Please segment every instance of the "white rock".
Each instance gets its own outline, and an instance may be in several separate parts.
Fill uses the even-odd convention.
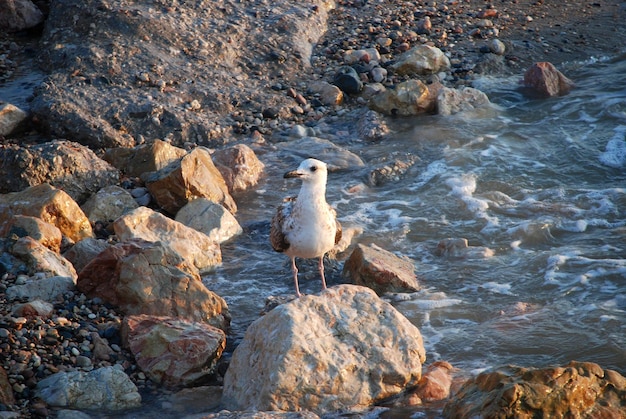
[[[38,299],[51,302],[55,300],[64,293],[75,289],[75,279],[68,277],[57,276],[25,283],[26,284],[12,286],[7,288],[6,293],[7,299],[11,300],[20,298],[21,299],[33,300]]]
[[[351,410],[364,408],[401,392],[407,387],[415,386],[420,379],[425,355],[422,338],[418,329],[392,306],[381,299],[370,289],[351,285],[339,285],[317,295],[308,295],[279,306],[249,326],[242,342],[235,350],[224,380],[223,404],[228,409],[295,411],[310,410],[318,414],[347,409]]]
[[[437,98],[437,113],[440,115],[450,115],[465,111],[488,106],[490,103],[489,99],[485,93],[477,89],[468,87],[459,90],[459,89],[444,87],[439,91]]]
[[[78,276],[76,270],[69,261],[62,256],[48,248],[39,242],[28,236],[17,239],[10,251],[13,255],[24,261],[31,274],[40,273],[45,272],[49,276],[60,276],[71,277],[75,282]]]
[[[204,198],[199,198],[191,201],[178,211],[175,220],[206,235],[212,240],[218,243],[222,243],[243,232],[243,230],[235,218],[226,208],[221,205]]]
[[[392,68],[396,73],[404,75],[422,75],[433,74],[450,68],[450,62],[448,58],[440,49],[426,45],[419,45],[402,54]]]
[[[164,242],[182,257],[197,267],[200,271],[212,268],[221,263],[221,252],[219,244],[201,232],[186,226],[146,207],[140,207],[114,221],[114,230],[120,241],[124,241],[132,239],[140,239],[150,242]]]
[[[11,134],[27,117],[27,113],[14,105],[6,103],[8,104],[0,105],[0,136],[7,136]]]

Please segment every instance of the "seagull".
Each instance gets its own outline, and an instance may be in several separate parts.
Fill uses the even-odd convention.
[[[322,288],[326,290],[323,259],[325,254],[329,251],[341,240],[342,228],[336,217],[336,212],[326,201],[325,195],[327,176],[327,166],[324,162],[310,158],[303,161],[296,170],[287,172],[283,178],[299,178],[303,181],[298,197],[287,197],[279,207],[271,222],[270,241],[274,250],[286,254],[291,258],[293,274],[297,297],[301,296],[298,283],[298,270],[295,261],[296,257],[305,258],[319,258],[318,266],[322,282]]]

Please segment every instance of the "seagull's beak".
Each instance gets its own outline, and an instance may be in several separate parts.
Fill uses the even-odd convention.
[[[302,173],[301,173],[296,170],[292,170],[294,171],[290,171],[284,174],[284,178],[297,178],[302,176]]]

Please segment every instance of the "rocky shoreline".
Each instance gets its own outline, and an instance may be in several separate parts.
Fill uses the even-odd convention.
[[[253,187],[263,169],[257,155],[271,154],[279,143],[317,135],[321,127],[342,126],[347,137],[341,141],[379,141],[386,133],[381,113],[396,115],[401,106],[384,104],[374,112],[368,111],[370,98],[382,92],[420,92],[426,102],[414,112],[441,112],[442,103],[432,98],[445,89],[462,92],[478,74],[521,74],[535,62],[549,61],[555,64],[620,53],[624,43],[617,25],[626,13],[619,1],[556,5],[521,0],[513,3],[476,1],[414,2],[323,1],[295,2],[258,1],[245,5],[232,1],[178,5],[167,2],[89,1],[63,1],[37,4],[42,12],[36,47],[23,41],[24,32],[0,35],[0,84],[29,70],[20,66],[36,62],[48,76],[28,102],[30,107],[12,132],[2,135],[2,157],[7,164],[0,190],[5,198],[2,231],[0,329],[5,377],[0,377],[2,417],[81,417],[79,413],[59,412],[41,397],[40,381],[57,374],[80,372],[79,383],[89,382],[88,373],[105,370],[114,382],[121,370],[128,376],[119,380],[123,392],[154,396],[173,413],[188,412],[179,400],[206,399],[196,407],[197,414],[217,409],[228,360],[220,358],[228,331],[226,305],[200,287],[195,291],[212,304],[201,308],[220,320],[204,320],[212,329],[196,330],[194,324],[168,323],[182,341],[189,343],[187,332],[214,343],[212,349],[196,347],[197,352],[214,354],[210,360],[198,360],[203,369],[201,381],[186,374],[157,375],[138,356],[137,329],[149,334],[150,319],[132,317],[146,314],[190,319],[197,306],[177,297],[162,298],[173,305],[156,307],[145,299],[125,301],[122,295],[97,294],[86,283],[102,281],[97,272],[133,272],[127,259],[136,255],[166,258],[163,268],[185,283],[198,285],[201,270],[217,262],[219,251],[209,245],[182,258],[147,243],[155,241],[112,219],[151,205],[150,214],[133,212],[134,226],[158,218],[162,230],[173,236],[171,227],[155,213],[175,217],[189,203],[184,192],[159,195],[159,191],[179,191],[176,179],[200,177],[200,185],[222,185],[209,191],[198,186],[191,195],[208,199],[203,211],[237,212],[231,192]],[[16,193],[27,191],[20,200],[34,202],[33,188],[48,182],[70,194],[62,199],[74,202],[88,218],[88,227],[67,228],[82,217],[74,212],[61,224],[58,210],[41,225],[25,217],[47,218],[12,206]],[[555,377],[582,377],[623,404],[626,392],[622,376],[594,365],[576,364],[552,373]],[[421,380],[421,393],[411,393],[397,404],[404,406],[447,398],[452,384],[451,369],[446,366],[423,375],[439,385],[427,387]],[[444,65],[424,70],[399,70],[404,56],[419,47],[443,52]],[[72,285],[59,281],[48,301],[39,294],[13,294],[18,287],[49,278],[71,278]],[[117,186],[122,191],[107,191],[101,201],[131,195],[128,205],[98,214],[93,200],[105,186]],[[217,227],[193,226],[217,242],[238,232],[236,223],[221,217]],[[400,164],[370,171],[373,185],[406,169]],[[489,393],[495,377],[481,377],[466,385]],[[511,387],[526,373],[516,371],[497,377]],[[358,157],[345,154],[335,167],[359,165]],[[422,364],[410,373],[404,385],[417,386]],[[76,245],[93,236],[93,248],[79,251]],[[458,401],[455,410],[475,413],[473,406]],[[459,103],[480,103],[473,91]],[[136,408],[136,398],[129,397],[123,409]],[[100,257],[103,242],[109,250],[108,259]],[[201,260],[198,254],[211,255],[216,260]],[[61,232],[46,232],[50,223]],[[25,240],[37,232],[41,239]],[[178,391],[179,384],[193,388]],[[47,197],[43,208],[55,200]]]

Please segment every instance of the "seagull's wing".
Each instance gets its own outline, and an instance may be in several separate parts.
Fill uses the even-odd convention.
[[[287,197],[284,201],[278,208],[271,222],[270,235],[270,242],[274,250],[278,252],[283,252],[287,250],[290,245],[284,233],[285,229],[285,223],[287,218],[291,213],[292,208],[297,197]]]

